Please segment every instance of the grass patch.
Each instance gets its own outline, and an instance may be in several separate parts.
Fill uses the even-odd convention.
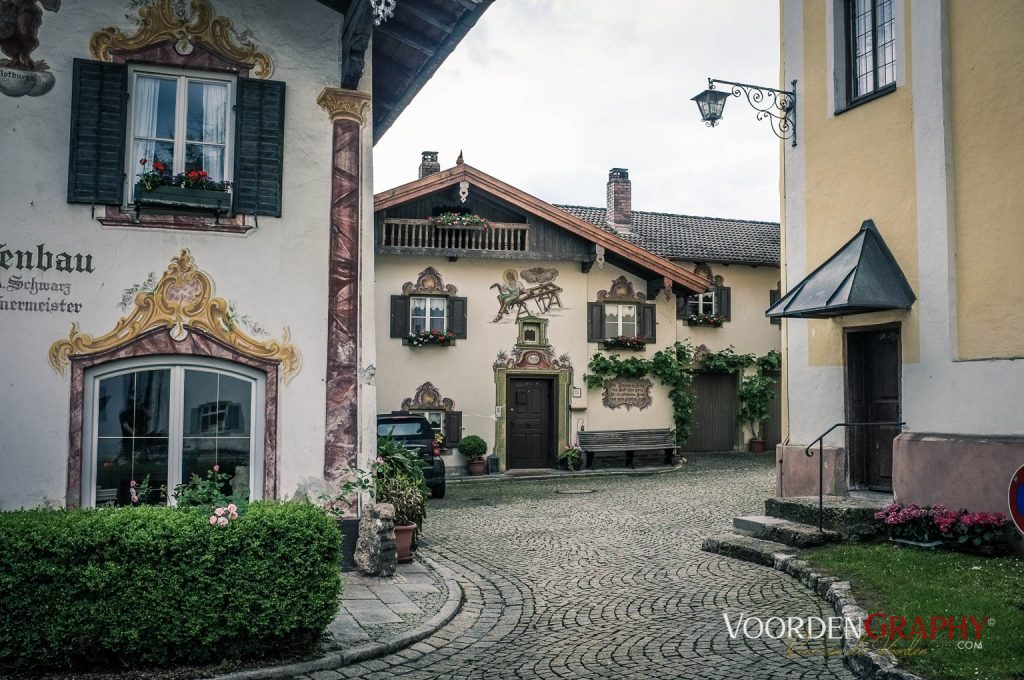
[[[987,616],[995,622],[982,629],[982,649],[958,649],[959,633],[953,642],[944,637],[924,642],[924,653],[899,658],[900,666],[933,680],[989,679],[996,680],[1024,680],[1024,561],[1016,558],[986,558],[953,552],[924,550],[887,544],[841,544],[808,551],[806,559],[823,572],[850,581],[855,595],[869,614],[877,612],[903,617],[909,621],[920,615],[928,627],[932,616],[977,617]],[[894,648],[906,647],[909,643],[897,640]],[[974,639],[973,629],[968,621],[969,639]]]

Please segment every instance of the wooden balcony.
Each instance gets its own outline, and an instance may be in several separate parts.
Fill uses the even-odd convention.
[[[488,227],[457,225],[448,226],[436,225],[426,219],[390,218],[377,225],[376,246],[378,253],[437,254],[525,252],[529,249],[529,225],[520,223],[490,223]]]

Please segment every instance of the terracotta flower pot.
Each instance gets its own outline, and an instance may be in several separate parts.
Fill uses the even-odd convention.
[[[749,451],[752,453],[756,453],[760,454],[765,452],[765,441],[761,439],[755,439],[751,438],[749,442]]]
[[[412,546],[413,538],[417,527],[416,523],[407,525],[397,525],[394,527],[396,539],[397,562],[401,563],[407,563],[412,561]]]
[[[469,461],[467,465],[468,469],[469,475],[474,476],[482,476],[485,472],[485,461],[481,459],[482,460],[477,460]]]

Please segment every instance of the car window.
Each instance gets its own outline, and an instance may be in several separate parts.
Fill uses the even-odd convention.
[[[377,432],[378,436],[387,437],[418,436],[426,436],[432,434],[428,425],[422,421],[403,421],[399,422],[386,422],[378,423],[377,428]]]

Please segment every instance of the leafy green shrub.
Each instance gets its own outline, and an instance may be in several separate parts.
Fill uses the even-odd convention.
[[[313,645],[336,612],[341,583],[338,562],[340,538],[336,523],[312,504],[255,502],[244,517],[225,526],[211,525],[207,512],[160,507],[0,512],[0,676],[3,668],[74,668],[154,666],[269,655]]]
[[[741,423],[746,424],[753,438],[760,438],[763,423],[768,421],[770,417],[770,404],[775,398],[775,380],[765,376],[751,375],[743,378],[738,393],[740,404],[738,417]]]
[[[244,506],[248,500],[248,493],[245,489],[229,495],[223,490],[230,488],[229,481],[232,476],[221,472],[218,465],[214,465],[212,469],[208,470],[204,478],[199,477],[196,473],[191,474],[190,480],[175,487],[173,494],[179,507],[195,507],[209,509],[234,504]]]
[[[404,476],[401,475],[381,480],[377,483],[377,502],[393,504],[395,511],[395,525],[401,525],[415,524],[421,527],[426,515],[426,495],[414,481]]]
[[[458,445],[459,451],[470,461],[474,461],[482,459],[487,451],[487,445],[484,439],[476,435],[469,435],[462,438]]]

